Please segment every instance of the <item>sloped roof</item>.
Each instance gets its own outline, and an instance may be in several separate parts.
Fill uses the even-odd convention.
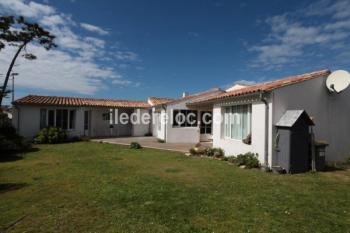
[[[314,123],[306,112],[305,110],[287,110],[284,114],[276,124],[276,126],[283,127],[293,127],[296,122],[297,122],[299,118],[304,117],[308,124],[310,125],[314,125]]]
[[[38,105],[61,106],[76,106],[83,107],[81,106],[92,107],[116,107],[137,108],[148,108],[151,106],[145,101],[120,100],[112,99],[101,99],[87,98],[69,97],[51,96],[47,96],[29,95],[15,101],[14,101],[13,105]]]
[[[176,99],[172,98],[163,98],[151,96],[150,98],[149,96],[149,101],[150,101],[152,106],[155,106],[163,104],[174,101]]]
[[[262,91],[269,91],[286,86],[298,83],[316,78],[325,77],[329,75],[331,73],[330,70],[319,70],[321,71],[316,71],[299,75],[294,76],[290,76],[282,79],[272,81],[258,84],[249,86],[239,89],[231,91],[226,92],[222,94],[214,96],[204,99],[190,103],[193,105],[201,104],[210,101],[215,101],[225,99],[230,97],[243,96],[241,95],[251,94]]]
[[[197,101],[205,100],[212,97],[217,96],[223,93],[225,93],[225,91],[219,88],[214,88],[206,91],[197,93],[180,98],[173,100],[175,101],[167,102],[170,104],[179,102],[183,101],[187,101],[188,104]]]

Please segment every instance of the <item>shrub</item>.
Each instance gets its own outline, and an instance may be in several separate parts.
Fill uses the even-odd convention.
[[[227,161],[231,163],[235,163],[236,159],[236,157],[234,156],[228,156],[227,158],[229,159]]]
[[[224,157],[225,154],[224,153],[223,149],[219,148],[212,148],[214,151],[213,156],[216,158],[220,158]]]
[[[46,144],[44,143],[53,144],[60,143],[68,141],[67,140],[67,136],[66,131],[60,128],[52,127],[48,128],[43,128],[34,139],[34,143],[39,144]]]
[[[214,156],[214,152],[215,152],[214,148],[205,148],[204,151],[204,155],[209,157],[213,157]]]
[[[190,147],[189,152],[191,156],[195,156],[199,155],[196,149],[195,148],[191,148]]]
[[[206,148],[200,152],[207,157],[211,157],[220,158],[224,157],[224,151],[220,148]]]
[[[241,154],[237,155],[237,156],[234,161],[235,164],[237,164],[237,166],[241,166],[243,165],[247,167],[245,168],[258,168],[260,165],[258,158],[258,154],[253,154],[255,153],[247,152],[249,153]]]
[[[6,154],[2,152],[13,153],[26,150],[30,148],[30,144],[26,142],[25,141],[21,136],[17,134],[16,129],[12,126],[11,121],[7,116],[6,114],[1,113],[1,109],[0,112],[0,150],[1,154]]]
[[[158,139],[156,140],[160,143],[164,143],[166,142],[162,139]]]
[[[130,149],[140,149],[143,147],[137,142],[131,142],[130,147]]]

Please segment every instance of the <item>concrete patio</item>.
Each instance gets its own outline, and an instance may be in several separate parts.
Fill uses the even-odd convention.
[[[165,150],[183,152],[188,152],[190,148],[194,147],[195,145],[196,144],[188,143],[164,143],[158,142],[158,140],[154,137],[122,137],[118,138],[107,138],[93,139],[92,141],[108,143],[114,144],[125,145],[130,145],[131,142],[138,142],[142,147],[149,148]],[[211,147],[213,143],[207,142],[201,142],[202,145],[207,147]]]

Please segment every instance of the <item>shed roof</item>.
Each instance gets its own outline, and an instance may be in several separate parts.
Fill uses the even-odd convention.
[[[287,110],[284,114],[276,124],[276,126],[281,127],[293,127],[294,125],[298,120],[299,119],[304,118],[307,122],[307,124],[312,125],[314,125],[314,123],[306,112],[305,110]]]

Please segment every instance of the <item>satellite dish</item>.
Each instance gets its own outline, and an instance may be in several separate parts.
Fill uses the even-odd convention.
[[[350,75],[347,71],[343,70],[338,70],[333,72],[328,76],[328,77],[326,81],[326,85],[330,92],[334,92],[339,93],[346,89],[350,84]]]

